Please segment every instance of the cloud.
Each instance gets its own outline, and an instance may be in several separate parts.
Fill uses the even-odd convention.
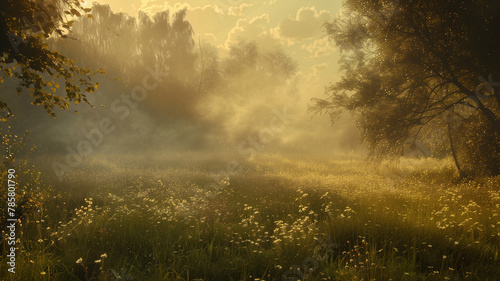
[[[191,18],[190,22],[193,20],[204,21],[205,25],[210,24],[213,22],[219,22],[223,20],[225,16],[225,13],[223,9],[217,5],[211,4],[200,6],[192,6],[191,4],[184,2],[177,2],[172,5],[167,2],[163,0],[151,0],[147,1],[143,1],[142,5],[140,9],[142,11],[152,15],[158,12],[169,10],[172,14],[182,9],[187,9],[188,11],[187,15],[188,19]]]
[[[227,14],[231,16],[241,16],[245,15],[243,13],[246,7],[247,8],[254,6],[254,4],[252,4],[242,3],[241,5],[237,6],[229,7],[227,11]]]
[[[254,6],[254,4],[243,3],[243,1],[239,0],[224,0],[202,1],[206,4],[199,5],[202,3],[194,4],[193,5],[193,1],[185,2],[177,2],[172,5],[168,1],[160,0],[143,0],[141,10],[153,14],[160,11],[167,9],[171,11],[176,11],[186,7],[190,11],[200,11],[209,12],[218,16],[223,21],[225,16],[236,17],[242,16],[244,11],[246,8]]]
[[[217,41],[217,37],[212,33],[205,33],[201,36],[201,40],[204,42],[208,43],[212,45],[215,45]]]
[[[231,17],[222,14],[223,11],[212,5],[205,5],[207,6],[189,8],[186,18],[192,25],[196,32],[209,32],[214,33],[217,37],[221,36],[216,31],[223,30],[226,25],[227,27],[228,21],[232,24],[237,20]]]
[[[329,55],[335,51],[336,50],[329,40],[328,37],[324,37],[316,40],[311,43],[311,44],[302,46],[301,49],[304,49],[311,53],[314,58],[320,57],[322,56]]]
[[[186,3],[182,3],[178,2],[173,5],[171,5],[167,2],[162,0],[149,0],[145,1],[142,1],[142,6],[141,4],[140,10],[149,14],[152,15],[158,12],[168,10],[172,13],[181,9],[186,8],[190,11],[192,9],[190,4]]]
[[[317,64],[312,66],[311,68],[315,74],[319,73],[324,70],[328,69],[328,67],[329,67],[327,63],[320,63],[322,64]]]
[[[320,81],[320,75],[326,71],[329,67],[330,66],[326,63],[320,63],[322,64],[317,64],[312,66],[311,69],[311,71],[307,78],[307,82],[310,83],[314,83]]]
[[[162,0],[147,0],[143,2],[141,10],[151,15],[161,11],[169,10],[172,16],[177,11],[186,8],[187,10],[186,20],[191,24],[194,30],[196,40],[200,37],[202,41],[215,45],[222,45],[230,27],[234,25],[239,17],[225,14],[228,8],[223,9],[219,6],[217,1],[207,5],[193,6],[188,3],[178,3],[170,4]],[[246,8],[246,5],[235,6],[242,9]],[[238,12],[237,10],[232,12]]]
[[[98,1],[99,4],[104,5],[110,5],[112,11],[116,13],[120,13],[121,12],[126,13],[132,17],[137,16],[137,12],[141,6],[141,0],[106,0],[104,1]],[[84,3],[82,3],[84,8],[91,8],[93,4],[94,1],[87,1]]]
[[[239,39],[248,39],[256,41],[259,47],[266,49],[272,49],[277,47],[281,45],[279,41],[272,35],[271,31],[268,27],[270,22],[270,18],[268,14],[262,14],[261,16],[257,16],[249,20],[245,18],[239,19],[234,27],[229,31],[227,39],[224,45],[225,49],[229,49],[232,44],[237,43]]]
[[[318,12],[314,6],[312,7],[303,7],[298,10],[295,18],[289,18],[284,20],[279,24],[278,28],[278,32],[280,36],[289,40],[296,41],[312,38],[322,33],[322,25],[327,21],[332,20],[332,15],[329,11],[323,10]]]

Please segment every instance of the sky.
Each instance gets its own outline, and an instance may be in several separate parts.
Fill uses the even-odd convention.
[[[195,33],[195,38],[218,47],[221,55],[227,52],[229,46],[240,38],[256,42],[259,47],[265,49],[282,49],[298,62],[298,75],[302,85],[302,96],[305,103],[312,97],[323,97],[323,91],[324,87],[337,80],[337,63],[339,55],[337,50],[329,40],[322,26],[327,21],[331,21],[337,14],[342,4],[342,0],[311,0],[307,1],[293,0],[272,0],[254,1],[232,0],[189,0],[180,2],[160,0],[99,0],[99,4],[108,4],[114,12],[123,12],[136,17],[140,10],[151,15],[167,9],[173,12],[185,8],[189,9],[187,19],[192,25]],[[89,0],[86,5],[91,5]]]
[[[337,16],[342,4],[342,0],[312,0],[308,1],[290,0],[268,0],[254,1],[232,0],[186,0],[181,2],[160,0],[99,0],[98,4],[108,4],[113,12],[122,12],[137,17],[139,11],[145,12],[151,16],[158,12],[169,10],[172,14],[181,9],[187,8],[187,20],[193,26],[195,42],[208,43],[218,48],[220,57],[224,57],[231,45],[241,39],[255,42],[262,51],[282,50],[297,62],[298,95],[291,110],[300,119],[288,128],[287,134],[283,133],[280,138],[302,139],[301,144],[312,147],[321,147],[334,149],[334,143],[350,142],[354,143],[358,141],[353,135],[353,123],[347,119],[332,126],[328,116],[317,116],[313,118],[307,111],[311,98],[325,98],[324,88],[339,79],[338,62],[340,55],[338,50],[329,39],[323,27],[324,23],[331,21]],[[89,7],[93,4],[89,2],[84,3]]]

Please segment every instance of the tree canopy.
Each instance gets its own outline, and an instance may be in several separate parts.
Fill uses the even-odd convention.
[[[66,38],[76,17],[80,17],[91,11],[83,8],[78,0],[41,0],[37,1],[25,0],[5,0],[0,11],[0,68],[4,74],[0,79],[2,84],[6,77],[16,77],[19,81],[17,89],[17,95],[27,90],[33,98],[32,104],[42,106],[47,113],[55,117],[53,110],[55,106],[64,109],[68,108],[70,102],[77,104],[81,102],[87,102],[86,93],[95,91],[99,85],[91,81],[91,75],[104,70],[99,70],[95,73],[88,69],[78,67],[73,60],[48,48],[47,39],[56,37],[61,38]],[[3,112],[3,121],[13,114],[5,102],[0,100],[0,108]],[[59,82],[63,83],[64,95],[58,95]]]
[[[477,125],[494,133],[490,140],[498,143],[500,132],[500,92],[494,90],[494,79],[500,80],[500,37],[500,8],[496,0],[446,0],[442,1],[420,0],[399,1],[383,0],[346,0],[340,17],[325,25],[325,30],[343,54],[340,64],[343,74],[340,80],[326,89],[327,98],[313,100],[312,111],[330,113],[333,122],[340,112],[349,111],[356,114],[364,139],[373,149],[399,147],[409,138],[416,138],[425,126],[431,124],[437,119],[453,116],[464,119],[457,105],[472,109],[480,115]]]

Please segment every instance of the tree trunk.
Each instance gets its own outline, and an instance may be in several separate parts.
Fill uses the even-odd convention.
[[[498,135],[500,135],[500,123],[496,115],[489,109],[484,106],[480,101],[476,100],[476,102],[478,106],[481,111],[490,122],[493,126]]]
[[[477,105],[479,110],[482,112],[487,119],[493,126],[493,128],[500,137],[500,122],[498,117],[489,109],[485,107],[483,103],[479,100],[475,92],[468,89],[462,84],[454,77],[452,81],[454,85],[458,87],[462,92],[473,99]]]
[[[198,88],[198,93],[201,93],[203,80],[203,77],[205,69],[203,53],[200,37],[199,38],[199,42],[200,54],[200,58],[202,66],[201,72],[200,75],[199,83]]]
[[[494,129],[499,136],[500,136],[500,123],[499,119],[490,109],[486,108],[483,104],[477,97],[475,92],[470,91],[464,86],[457,81],[456,81],[455,85],[465,93],[474,100],[477,105],[479,109],[493,126]]]
[[[458,161],[452,136],[451,132],[451,128],[449,123],[447,123],[447,127],[448,135],[450,143],[450,147],[455,164],[459,173],[459,174],[461,178],[464,174],[462,170]]]

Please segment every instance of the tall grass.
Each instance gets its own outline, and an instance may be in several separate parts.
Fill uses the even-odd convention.
[[[231,175],[218,194],[205,184],[215,180],[211,175],[225,169],[226,159],[193,154],[186,156],[152,159],[146,165],[138,166],[133,159],[118,162],[99,159],[59,183],[55,182],[54,190],[47,193],[48,200],[43,205],[43,212],[36,212],[24,218],[19,243],[16,275],[7,272],[5,239],[2,244],[0,274],[7,280],[306,280],[500,280],[500,178],[492,178],[463,182],[456,180],[450,160],[403,160],[398,163],[384,163],[376,166],[362,161],[324,160],[296,160],[280,156],[262,155],[251,161],[242,163],[241,172]]]

